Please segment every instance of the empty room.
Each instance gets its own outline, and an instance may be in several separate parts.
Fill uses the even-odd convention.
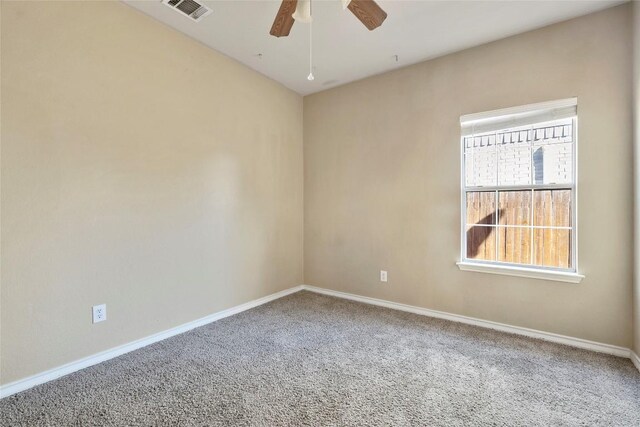
[[[0,1],[0,426],[640,426],[640,1],[480,0],[180,0]]]

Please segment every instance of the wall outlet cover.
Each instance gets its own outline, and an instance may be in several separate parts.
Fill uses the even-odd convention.
[[[107,319],[106,304],[100,304],[102,305],[97,305],[92,307],[92,317],[93,323],[96,323],[104,321]]]

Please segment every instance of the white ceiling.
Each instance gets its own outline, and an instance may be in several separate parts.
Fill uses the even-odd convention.
[[[315,80],[311,82],[306,79],[309,72],[309,26],[296,21],[289,37],[276,38],[268,34],[280,4],[279,0],[250,1],[246,0],[204,1],[214,12],[200,22],[196,22],[156,0],[122,0],[135,8],[225,54],[303,95],[308,94],[397,68],[600,10],[624,2],[613,0],[587,1],[429,1],[376,0],[389,15],[381,27],[370,32],[347,10],[343,10],[339,0],[313,0],[313,51]]]

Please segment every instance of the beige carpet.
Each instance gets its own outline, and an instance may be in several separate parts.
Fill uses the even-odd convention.
[[[139,350],[0,401],[0,424],[15,426],[128,426],[132,425],[217,426],[237,425],[274,426],[527,426],[640,426],[640,374],[629,360],[459,324],[323,296],[307,292],[301,292]]]

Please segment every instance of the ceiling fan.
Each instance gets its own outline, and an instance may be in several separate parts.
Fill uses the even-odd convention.
[[[310,0],[282,0],[281,4],[270,31],[271,35],[278,37],[288,36],[295,20],[302,22],[311,22]],[[342,0],[343,9],[349,9],[370,31],[380,26],[387,17],[387,13],[373,0]]]

